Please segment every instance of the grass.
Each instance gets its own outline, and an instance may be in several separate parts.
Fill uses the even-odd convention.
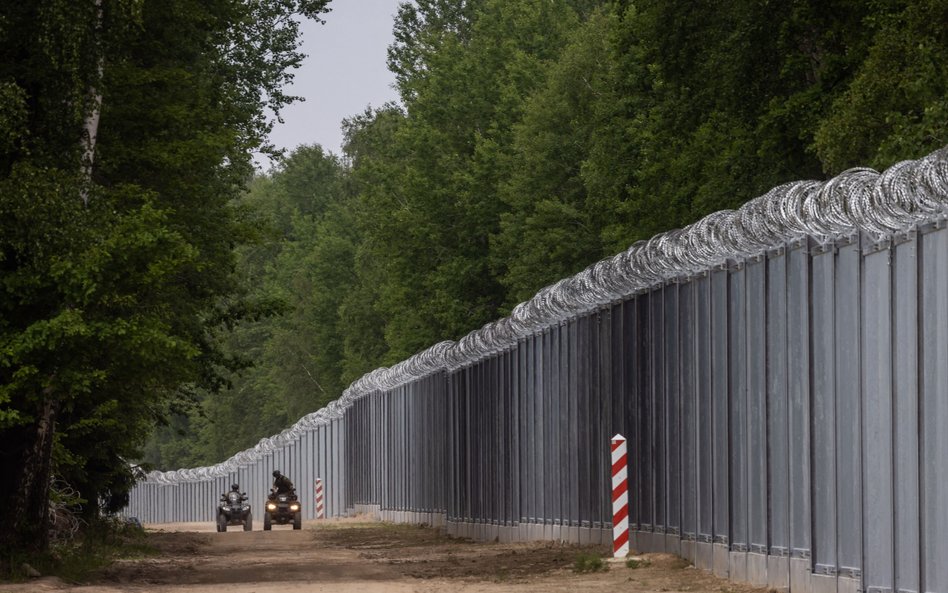
[[[510,574],[508,569],[504,568],[500,568],[493,576],[493,581],[499,583],[503,583],[508,582],[510,578]]]
[[[603,572],[608,570],[608,565],[606,565],[598,554],[583,553],[578,556],[574,562],[572,571],[578,573]]]
[[[101,521],[92,526],[86,526],[72,541],[53,543],[48,551],[40,553],[28,553],[20,551],[4,551],[0,557],[0,581],[19,582],[27,580],[29,576],[23,565],[27,564],[44,576],[54,576],[70,583],[82,583],[87,581],[98,571],[120,558],[139,558],[156,555],[158,551],[148,543],[146,534],[140,527],[125,525],[116,521]]]
[[[649,560],[645,559],[637,558],[628,558],[625,564],[628,568],[633,569],[643,568],[647,567],[651,564]]]

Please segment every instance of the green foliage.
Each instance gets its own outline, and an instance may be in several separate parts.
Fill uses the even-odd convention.
[[[344,328],[340,308],[355,279],[353,261],[358,234],[352,202],[345,190],[344,170],[338,158],[315,146],[303,146],[294,151],[268,176],[256,178],[238,205],[259,228],[259,241],[238,250],[237,274],[251,290],[247,297],[259,303],[273,303],[272,311],[281,313],[238,322],[226,339],[226,354],[247,362],[227,374],[228,386],[219,392],[198,391],[195,405],[174,415],[147,445],[144,458],[153,465],[165,468],[212,464],[256,443],[261,437],[271,435],[338,396],[348,383],[344,377]]]
[[[133,559],[154,556],[159,552],[148,540],[145,531],[138,526],[104,518],[89,525],[73,540],[56,543],[46,552],[32,554],[19,551],[9,551],[0,558],[0,581],[24,581],[29,578],[22,569],[24,562],[45,576],[55,576],[69,583],[83,583],[94,577],[96,573],[118,559]]]
[[[920,155],[944,146],[948,141],[948,33],[943,23],[948,22],[948,1],[930,0],[925,2],[880,3],[872,15],[865,20],[871,34],[868,52],[845,91],[836,99],[828,116],[818,126],[814,144],[827,172],[834,173],[849,167],[866,164],[883,168],[907,157]]]
[[[596,112],[606,96],[615,100],[613,73],[608,58],[613,51],[610,42],[611,30],[616,26],[614,13],[604,10],[595,12],[587,22],[575,29],[557,61],[549,67],[546,80],[525,102],[523,117],[514,127],[513,149],[518,163],[500,185],[498,195],[510,208],[500,216],[500,229],[491,239],[490,252],[494,269],[507,289],[507,306],[511,307],[533,296],[539,288],[579,271],[605,254],[601,233],[616,208],[590,194],[584,166],[597,135],[601,115]]]
[[[232,203],[251,172],[251,152],[262,143],[271,125],[267,112],[275,113],[292,98],[281,91],[303,56],[297,51],[298,15],[314,17],[324,10],[328,0],[173,0],[159,4],[125,0],[78,2],[53,0],[37,3],[5,3],[0,10],[0,242],[0,472],[7,478],[1,483],[0,548],[45,546],[49,485],[54,476],[80,493],[69,504],[91,521],[104,501],[107,512],[120,508],[136,476],[130,466],[155,423],[163,421],[166,410],[192,406],[197,394],[220,388],[242,361],[221,348],[223,333],[242,319],[254,319],[272,308],[272,301],[242,293],[234,273],[234,247],[254,235]]]
[[[498,188],[513,162],[512,133],[526,97],[542,80],[546,64],[555,58],[577,18],[565,2],[528,1],[511,3],[492,0],[472,3],[442,2],[414,9],[404,8],[396,24],[397,41],[389,57],[399,78],[405,109],[397,126],[363,126],[361,136],[382,133],[390,138],[384,151],[357,158],[353,173],[360,189],[363,239],[357,264],[367,265],[358,275],[379,288],[374,308],[384,320],[384,337],[387,350],[382,363],[391,364],[445,338],[458,338],[494,318],[504,299],[503,289],[489,267],[490,236],[496,233],[504,204],[497,199]],[[372,166],[363,172],[359,161],[369,160]]]
[[[580,553],[574,561],[572,570],[576,573],[581,573],[604,572],[609,570],[609,566],[604,562],[599,554],[593,553]]]
[[[628,558],[625,563],[626,567],[633,569],[646,568],[652,564],[648,559],[636,558]]]

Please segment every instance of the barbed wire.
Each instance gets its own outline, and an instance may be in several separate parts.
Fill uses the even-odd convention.
[[[878,239],[933,218],[948,215],[948,146],[919,160],[898,162],[882,173],[866,168],[850,169],[825,182],[806,180],[779,185],[735,210],[721,210],[681,229],[672,230],[633,244],[626,251],[595,263],[579,273],[542,289],[531,299],[516,306],[509,317],[491,322],[455,342],[444,341],[391,367],[375,369],[351,384],[339,398],[324,408],[300,419],[296,424],[215,466],[150,473],[148,479],[162,484],[211,479],[229,474],[298,439],[303,432],[323,426],[341,417],[354,401],[369,394],[389,391],[436,372],[457,370],[511,347],[524,338],[608,304],[677,279],[690,277],[732,260],[751,257],[806,236],[825,241],[859,232]]]
[[[80,493],[65,481],[55,477],[50,480],[49,515],[48,534],[51,542],[68,542],[75,538],[83,523],[74,510],[80,499]]]

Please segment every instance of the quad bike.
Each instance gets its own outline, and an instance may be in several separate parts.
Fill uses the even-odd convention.
[[[230,491],[222,496],[218,506],[217,521],[217,532],[226,532],[229,525],[242,525],[244,531],[250,531],[252,528],[252,515],[251,508],[247,501],[247,497],[245,493],[240,493],[236,491]]]
[[[283,525],[292,523],[294,531],[301,529],[301,507],[295,491],[284,493],[278,493],[271,491],[266,503],[265,508],[263,530],[271,530],[272,523]]]

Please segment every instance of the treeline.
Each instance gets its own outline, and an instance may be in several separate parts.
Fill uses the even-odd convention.
[[[282,303],[283,315],[239,325],[229,340],[231,351],[255,360],[257,365],[233,377],[233,388],[205,398],[190,414],[180,415],[151,442],[149,458],[164,469],[215,463],[279,430],[338,396],[348,383],[380,365],[390,365],[443,339],[456,339],[507,312],[544,286],[665,229],[683,226],[714,210],[735,207],[785,181],[830,176],[852,166],[885,167],[900,159],[918,157],[948,142],[948,0],[870,2],[863,0],[604,1],[586,0],[420,0],[402,5],[394,22],[395,40],[388,57],[402,101],[358,114],[345,122],[344,155],[331,155],[317,147],[301,147],[270,175],[256,179],[240,203],[257,213],[271,240],[240,250],[240,270],[262,299]]]
[[[299,61],[297,18],[319,18],[329,0],[28,0],[0,3],[0,502],[0,575],[18,552],[44,550],[51,533],[69,535],[78,518],[95,523],[101,512],[122,508],[136,474],[130,463],[142,456],[143,443],[157,422],[225,383],[230,372],[243,364],[221,348],[222,337],[236,322],[270,313],[274,307],[240,288],[233,248],[259,233],[249,216],[235,201],[252,175],[252,152],[267,143],[269,115],[293,99],[283,91]]]

